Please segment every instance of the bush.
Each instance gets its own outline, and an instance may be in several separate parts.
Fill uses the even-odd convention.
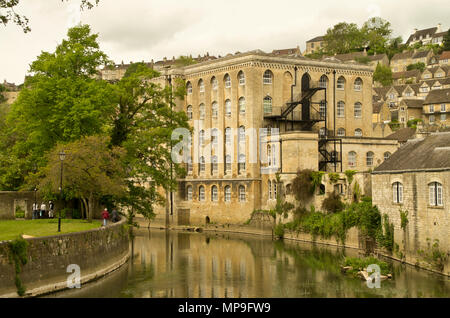
[[[279,238],[283,238],[284,236],[284,225],[280,223],[276,225],[274,231],[275,236]]]
[[[76,209],[73,209],[72,212],[72,219],[81,219],[81,214],[80,210]]]
[[[18,218],[25,218],[25,211],[19,206],[17,206],[15,212],[15,217]]]
[[[343,210],[345,206],[343,202],[342,202],[339,193],[338,195],[335,191],[331,193],[327,196],[327,198],[323,201],[322,205],[322,209],[328,212],[329,213],[335,213]]]
[[[312,183],[312,170],[307,169],[297,171],[297,175],[294,179],[292,183],[292,189],[295,195],[296,199],[302,202],[312,197],[315,189]]]
[[[354,258],[346,257],[342,264],[344,266],[349,266],[353,267],[353,269],[346,272],[355,275],[361,270],[365,270],[368,266],[372,264],[376,264],[380,267],[381,273],[381,275],[386,275],[391,273],[392,269],[390,265],[389,265],[385,262],[378,259],[374,257],[360,258]]]

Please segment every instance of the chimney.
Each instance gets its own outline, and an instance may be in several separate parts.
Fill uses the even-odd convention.
[[[163,59],[163,62],[166,62],[167,60],[167,58],[165,56]]]
[[[174,55],[172,60],[175,61],[175,57]]]
[[[441,31],[441,27],[442,27],[441,23],[438,23],[437,25],[437,29],[436,33],[440,33]]]
[[[414,34],[419,30],[417,28],[414,28],[413,32]]]
[[[207,52],[206,56],[210,57],[209,56],[209,52]]]

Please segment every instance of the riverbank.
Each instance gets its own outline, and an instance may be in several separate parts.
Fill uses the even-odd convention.
[[[128,227],[124,219],[117,223],[87,231],[35,238],[26,238],[27,246],[25,253],[26,262],[18,276],[20,283],[26,287],[24,297],[35,297],[68,288],[68,280],[69,276],[73,277],[77,273],[74,269],[79,268],[80,283],[84,284],[104,276],[116,270],[126,263],[130,256]],[[8,242],[0,242],[0,297],[18,297],[15,281],[15,265],[11,260],[11,253]]]

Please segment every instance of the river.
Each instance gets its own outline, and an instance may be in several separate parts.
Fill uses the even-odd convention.
[[[339,263],[344,256],[357,256],[359,252],[349,249],[342,249],[309,243],[289,241],[273,241],[268,237],[237,234],[211,233],[198,233],[142,229],[137,231],[134,239],[131,244],[132,256],[129,262],[118,270],[94,282],[82,285],[81,289],[65,290],[45,297],[132,297],[136,298],[159,297],[179,297],[183,298],[212,297],[230,298],[239,297],[424,297],[450,297],[450,279],[446,277],[393,261],[393,280],[382,280],[380,288],[369,288],[364,281],[342,274]]]

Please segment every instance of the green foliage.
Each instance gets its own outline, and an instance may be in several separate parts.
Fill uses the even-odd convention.
[[[391,252],[393,251],[394,243],[394,226],[393,224],[389,222],[389,218],[387,214],[383,214],[383,225],[384,231],[380,228],[377,233],[377,241],[379,245],[387,249],[387,250]]]
[[[186,56],[180,55],[175,61],[175,65],[176,67],[180,67],[192,65],[197,63],[197,61],[190,56]]]
[[[361,191],[361,189],[358,182],[356,181],[355,181],[353,189],[353,201],[355,202],[359,202],[360,199],[362,194]]]
[[[392,75],[392,71],[390,67],[378,63],[374,73],[373,76],[373,80],[379,83],[383,86],[387,86],[392,85],[393,81]]]
[[[25,216],[25,211],[19,206],[17,206],[15,210],[15,217],[18,218],[24,218]]]
[[[392,131],[395,131],[399,129],[400,127],[400,122],[399,124],[398,120],[394,120],[396,119],[393,120],[387,124],[390,126],[390,127]]]
[[[407,71],[415,70],[416,70],[416,69],[421,71],[419,72],[423,72],[424,71],[426,67],[425,63],[421,62],[416,62],[418,63],[410,64],[407,66]]]
[[[332,184],[334,184],[338,182],[340,177],[339,174],[340,173],[335,173],[331,172],[328,174],[329,180],[329,182]]]
[[[284,229],[284,225],[280,223],[276,225],[274,229],[274,233],[276,237],[281,239],[282,238],[284,237],[284,233],[285,233]]]
[[[366,21],[363,25],[361,29],[362,34],[365,42],[365,46],[370,47],[371,52],[378,53],[386,53],[386,47],[390,39],[392,33],[391,24],[387,21],[379,17],[373,17]]]
[[[334,191],[328,195],[326,199],[324,199],[322,205],[322,209],[328,212],[329,213],[335,213],[343,210],[345,206],[341,199],[340,195]]]
[[[417,127],[417,125],[420,121],[422,124],[423,120],[421,119],[410,119],[412,120],[408,120],[407,124],[407,128],[408,127],[416,129]]]
[[[406,227],[409,222],[408,217],[408,212],[409,211],[400,209],[399,211],[400,215],[401,223],[401,228],[404,230],[406,230]]]
[[[313,196],[315,189],[312,184],[313,180],[312,179],[312,170],[305,169],[303,170],[298,170],[297,174],[292,183],[292,189],[295,196],[297,200],[303,202],[309,199]]]
[[[356,56],[355,61],[362,64],[366,64],[366,65],[370,63],[371,59],[370,58],[366,56],[361,56],[363,57],[357,57]]]
[[[449,29],[445,35],[444,34],[443,41],[443,45],[442,50],[445,51],[450,51],[450,27]]]
[[[428,249],[426,251],[420,250],[419,249],[418,254],[422,256],[426,261],[434,266],[437,270],[442,271],[443,271],[446,262],[448,257],[446,252],[445,251],[441,251],[439,245],[439,240],[435,239],[433,244],[431,246],[431,241],[428,237],[427,240]]]
[[[350,274],[356,276],[358,272],[362,270],[366,270],[369,265],[374,264],[378,265],[379,266],[381,271],[381,275],[386,275],[392,273],[392,266],[385,262],[378,259],[379,258],[372,257],[360,258],[356,258],[346,257],[343,261],[341,265],[344,266],[350,266],[353,268],[345,273]]]
[[[23,266],[27,264],[27,251],[28,243],[20,235],[17,239],[13,240],[8,243],[9,251],[9,259],[11,263],[13,263],[15,271],[15,283],[17,290],[18,296],[24,296],[26,289],[21,282],[19,274],[21,273]]]
[[[349,187],[352,183],[354,178],[354,175],[358,172],[355,170],[346,170],[344,173],[346,176]]]
[[[311,179],[312,191],[315,192],[315,191],[322,183],[322,178],[325,173],[324,171],[312,171],[311,174]]]
[[[341,22],[328,29],[324,39],[325,50],[329,55],[338,54],[348,53],[352,51],[357,50],[364,46],[364,36],[363,34],[356,24],[352,23]]]

